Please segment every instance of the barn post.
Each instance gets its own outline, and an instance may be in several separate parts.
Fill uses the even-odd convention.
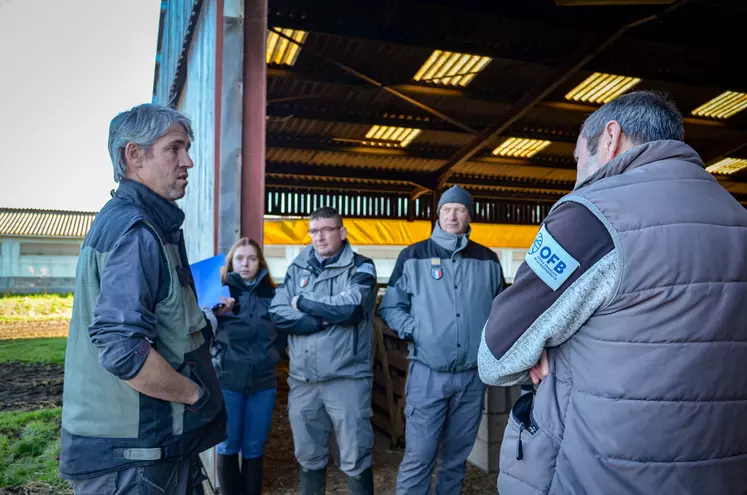
[[[219,83],[219,107],[216,112],[216,119],[220,122],[217,150],[219,162],[219,169],[217,174],[218,194],[217,201],[218,209],[217,213],[218,221],[216,253],[227,253],[233,243],[239,238],[242,213],[241,207],[242,191],[242,147],[243,143],[242,128],[242,103],[244,99],[243,83],[244,16],[243,2],[239,0],[217,0],[219,17],[217,27],[220,31],[218,36],[217,55],[220,63],[216,63],[218,73],[215,78]]]
[[[261,246],[263,243],[263,224],[265,205],[265,133],[266,111],[266,42],[268,7],[268,0],[245,0],[244,49],[244,66],[243,134],[242,144],[243,152],[241,182],[241,235],[255,239]]]

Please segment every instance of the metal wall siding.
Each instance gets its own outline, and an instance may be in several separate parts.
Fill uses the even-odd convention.
[[[162,33],[160,52],[160,62],[155,98],[156,103],[168,104],[171,86],[174,80],[183,42],[187,29],[194,4],[200,0],[169,0],[167,4]],[[210,4],[216,0],[203,0]]]
[[[189,152],[196,166],[190,172],[190,183],[185,197],[179,203],[186,215],[184,228],[187,250],[191,263],[214,255],[213,237],[214,225],[214,186],[215,138],[215,72],[216,34],[216,0],[205,0],[197,22],[188,57],[188,71],[185,85],[178,106],[179,110],[191,118],[195,137]]]

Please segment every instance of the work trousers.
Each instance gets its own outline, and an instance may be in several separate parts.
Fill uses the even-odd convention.
[[[371,466],[374,435],[371,422],[372,412],[371,402],[372,386],[372,378],[348,379],[342,378],[322,382],[310,383],[289,377],[288,381],[290,389],[288,401],[289,418],[294,440],[296,458],[303,468],[314,471],[324,469],[328,464],[330,435],[333,430],[339,451],[339,468],[349,476],[357,476]]]
[[[460,493],[466,470],[466,460],[474,445],[482,414],[486,386],[481,381],[476,370],[455,373],[434,371],[422,363],[413,360],[410,364],[406,388],[406,407],[405,455],[399,469],[397,484],[397,495],[422,495],[430,493],[432,475],[438,461],[435,485],[435,495],[451,495]]]

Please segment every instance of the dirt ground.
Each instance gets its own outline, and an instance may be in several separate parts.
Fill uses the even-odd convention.
[[[61,405],[63,370],[58,364],[15,363],[0,363],[0,410],[29,410],[41,408],[57,407]],[[293,440],[287,415],[287,400],[286,369],[282,366],[279,373],[280,388],[271,431],[266,449],[265,472],[265,493],[275,495],[298,494],[298,468],[294,456]],[[403,448],[390,448],[388,437],[377,431],[374,459],[375,485],[377,494],[394,494],[397,471],[403,455]],[[496,477],[468,464],[463,494],[496,493]],[[328,478],[327,493],[347,493],[345,475],[331,463]],[[11,494],[46,495],[52,493],[46,485],[31,483],[21,488],[0,490],[0,494]]]
[[[0,322],[0,340],[21,339],[32,338],[64,337],[68,334],[69,321],[64,320],[59,321],[37,322]]]
[[[265,493],[275,495],[288,495],[298,493],[298,470],[293,453],[293,441],[287,414],[287,387],[284,383],[288,372],[282,366],[279,371],[280,388],[271,431],[266,449],[265,486]],[[377,494],[394,494],[398,468],[404,453],[403,448],[390,448],[390,440],[382,433],[376,430],[377,434],[373,457],[374,475],[374,482]],[[462,494],[485,494],[496,493],[496,474],[489,474],[468,463],[466,476]],[[345,475],[330,463],[328,474],[327,493],[342,494],[347,492]]]

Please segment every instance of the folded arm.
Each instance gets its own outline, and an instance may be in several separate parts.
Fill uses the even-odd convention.
[[[545,348],[557,346],[569,339],[615,292],[617,256],[611,236],[599,219],[583,205],[568,202],[557,208],[546,220],[536,240],[518,271],[513,285],[494,299],[489,318],[485,325],[478,354],[478,366],[481,380],[488,385],[511,386],[525,381],[529,378],[528,372],[539,360]]]
[[[365,307],[370,306],[371,300],[375,296],[376,286],[376,274],[374,264],[370,262],[363,262],[356,270],[344,291],[337,295],[327,296],[310,293],[299,296],[296,304],[299,310],[306,314],[311,315],[331,324],[353,325],[359,322],[365,315]]]
[[[296,309],[291,306],[291,301],[295,295],[295,270],[292,265],[288,270],[283,287],[277,289],[269,309],[269,313],[272,320],[278,330],[287,334],[303,335],[307,335],[315,333],[323,329],[323,321],[319,318],[304,313]]]

